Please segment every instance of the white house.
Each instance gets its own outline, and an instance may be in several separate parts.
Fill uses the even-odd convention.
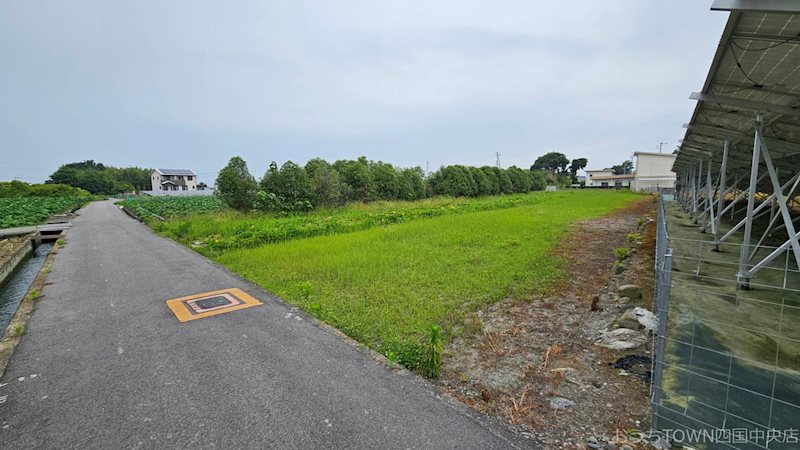
[[[603,169],[599,170],[586,170],[585,187],[614,188],[630,188],[634,176],[633,174],[621,175],[615,175],[612,169]]]
[[[193,170],[179,169],[154,169],[151,174],[152,191],[197,191],[197,175]]]
[[[586,179],[585,188],[629,188],[635,191],[654,191],[674,189],[676,175],[671,169],[675,159],[675,154],[643,152],[634,152],[635,161],[634,165],[635,169],[632,174],[615,175],[611,169],[591,170],[586,170]]]
[[[674,189],[677,176],[672,170],[676,155],[669,153],[634,152],[636,175],[632,189],[636,191],[650,191],[669,190]]]
[[[612,171],[606,171],[612,173],[608,174],[599,174],[592,177],[592,184],[590,185],[587,177],[587,187],[617,188],[630,188],[635,178],[635,174],[614,175]]]

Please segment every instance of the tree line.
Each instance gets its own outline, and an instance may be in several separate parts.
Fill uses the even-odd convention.
[[[90,196],[89,192],[83,189],[63,184],[31,184],[18,180],[14,180],[9,182],[0,182],[0,198],[35,197],[61,197],[72,196],[81,197]]]
[[[133,167],[119,168],[98,163],[92,160],[87,160],[82,162],[69,163],[60,166],[45,183],[50,184],[61,184],[83,189],[93,194],[113,194],[144,190],[149,190],[151,186],[150,174],[152,169]]]
[[[507,169],[496,167],[471,167],[460,165],[444,166],[429,176],[420,167],[408,168],[398,168],[391,164],[380,161],[372,161],[363,156],[355,160],[340,160],[330,163],[320,158],[309,160],[304,167],[289,160],[279,167],[277,163],[272,162],[263,177],[258,182],[250,172],[245,161],[236,155],[219,173],[216,182],[216,193],[227,205],[238,210],[305,211],[318,207],[334,207],[350,202],[367,202],[381,200],[416,200],[433,196],[462,196],[469,197],[528,192],[545,189],[547,182],[544,171],[523,169],[513,166]]]

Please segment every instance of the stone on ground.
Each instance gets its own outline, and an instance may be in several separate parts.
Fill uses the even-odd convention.
[[[628,285],[623,285],[618,288],[617,292],[620,297],[627,297],[633,300],[642,299],[642,293],[641,288],[635,285],[630,284]]]

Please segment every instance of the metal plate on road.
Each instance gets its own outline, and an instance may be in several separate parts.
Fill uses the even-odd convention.
[[[247,308],[262,305],[260,301],[239,289],[235,288],[230,288],[216,291],[201,293],[179,298],[167,300],[166,304],[180,322],[186,322]]]

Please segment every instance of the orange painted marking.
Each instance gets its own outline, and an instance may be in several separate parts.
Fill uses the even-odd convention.
[[[174,299],[167,300],[166,304],[180,322],[186,322],[226,313],[255,306],[263,305],[261,302],[248,294],[237,288],[230,288],[221,290],[202,293]],[[187,303],[190,302],[213,297],[223,297],[230,300],[232,297],[239,301],[229,306],[224,306],[212,308],[204,312],[194,312],[198,309]]]

